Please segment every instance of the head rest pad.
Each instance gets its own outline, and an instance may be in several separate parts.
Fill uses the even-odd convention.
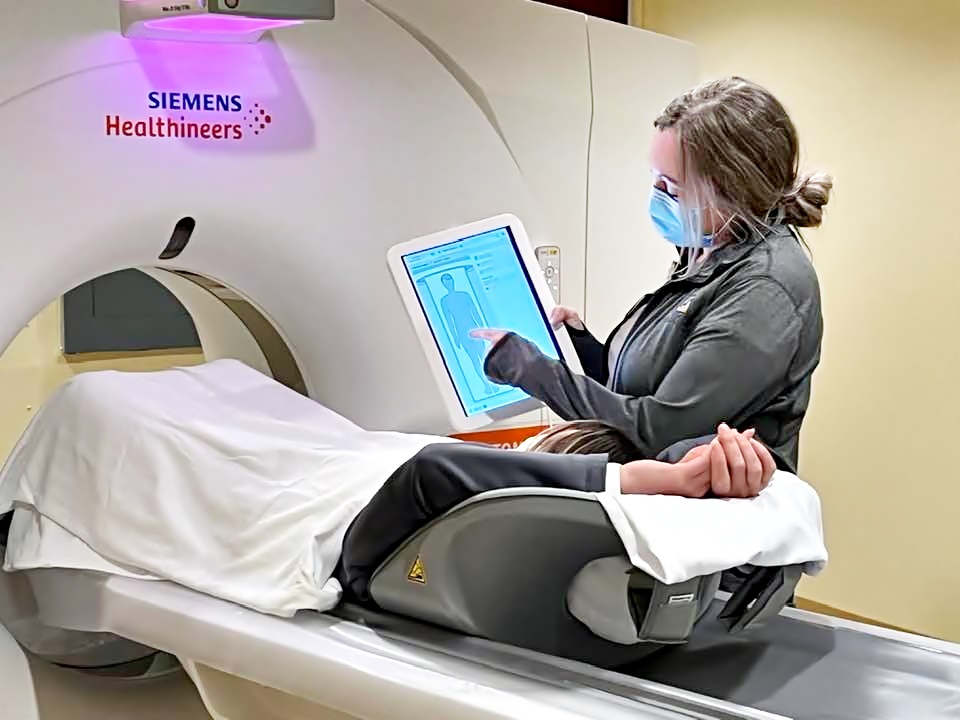
[[[584,566],[573,579],[567,594],[567,605],[570,613],[596,635],[611,642],[623,645],[634,645],[639,643],[639,632],[630,609],[628,586],[633,568],[626,556],[610,556],[591,561]]]

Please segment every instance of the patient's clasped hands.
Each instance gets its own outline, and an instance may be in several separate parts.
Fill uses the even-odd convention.
[[[621,491],[628,494],[655,494],[676,495],[693,498],[702,498],[709,492],[718,497],[731,498],[747,498],[756,496],[767,486],[776,468],[774,460],[768,449],[754,438],[755,431],[749,430],[741,433],[721,423],[715,439],[708,444],[694,448],[675,464],[646,460],[629,463],[621,467]]]

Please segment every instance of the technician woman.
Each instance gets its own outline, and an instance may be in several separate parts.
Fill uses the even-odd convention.
[[[830,177],[822,174],[798,175],[798,136],[779,100],[758,85],[736,77],[702,84],[671,102],[657,121],[650,156],[653,178],[648,210],[660,235],[678,247],[679,259],[666,284],[638,301],[604,344],[588,332],[576,311],[558,306],[551,319],[555,327],[566,324],[587,377],[542,354],[534,344],[516,334],[480,329],[474,334],[491,342],[484,369],[495,382],[518,387],[540,400],[565,420],[598,418],[626,434],[646,457],[653,457],[679,440],[713,433],[722,421],[740,429],[751,428],[790,468],[796,470],[799,432],[808,405],[812,374],[819,362],[822,331],[821,307],[817,277],[795,228],[818,226],[833,183]]]

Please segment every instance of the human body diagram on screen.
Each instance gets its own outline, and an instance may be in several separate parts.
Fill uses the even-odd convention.
[[[424,295],[429,296],[439,309],[447,341],[454,351],[456,359],[464,376],[471,394],[475,400],[496,393],[498,388],[486,377],[483,369],[486,347],[484,341],[470,336],[473,329],[496,326],[486,293],[478,278],[475,266],[471,264],[445,268],[440,272],[421,277],[418,281],[426,291]]]
[[[473,293],[463,290],[458,290],[453,275],[448,272],[441,275],[441,282],[446,292],[440,299],[440,306],[447,329],[456,347],[467,354],[475,374],[482,382],[485,395],[496,391],[485,375],[483,367],[486,350],[484,342],[470,335],[471,330],[491,326],[483,319],[474,294],[478,290],[471,285]],[[466,267],[464,273],[468,279],[471,274],[472,267]],[[479,287],[479,293],[484,292]]]

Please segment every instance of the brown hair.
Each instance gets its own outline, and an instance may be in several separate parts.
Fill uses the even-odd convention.
[[[621,431],[602,422],[594,420],[578,420],[558,424],[543,431],[521,445],[521,449],[528,451],[561,454],[607,454],[609,462],[623,464],[643,458],[638,449]]]
[[[798,227],[819,227],[833,184],[832,178],[824,173],[799,174],[799,141],[795,127],[781,103],[766,89],[739,76],[701,84],[672,101],[654,123],[658,130],[672,129],[677,134],[684,174],[683,185],[691,188],[697,207],[716,210],[728,223],[755,228],[783,222]]]

